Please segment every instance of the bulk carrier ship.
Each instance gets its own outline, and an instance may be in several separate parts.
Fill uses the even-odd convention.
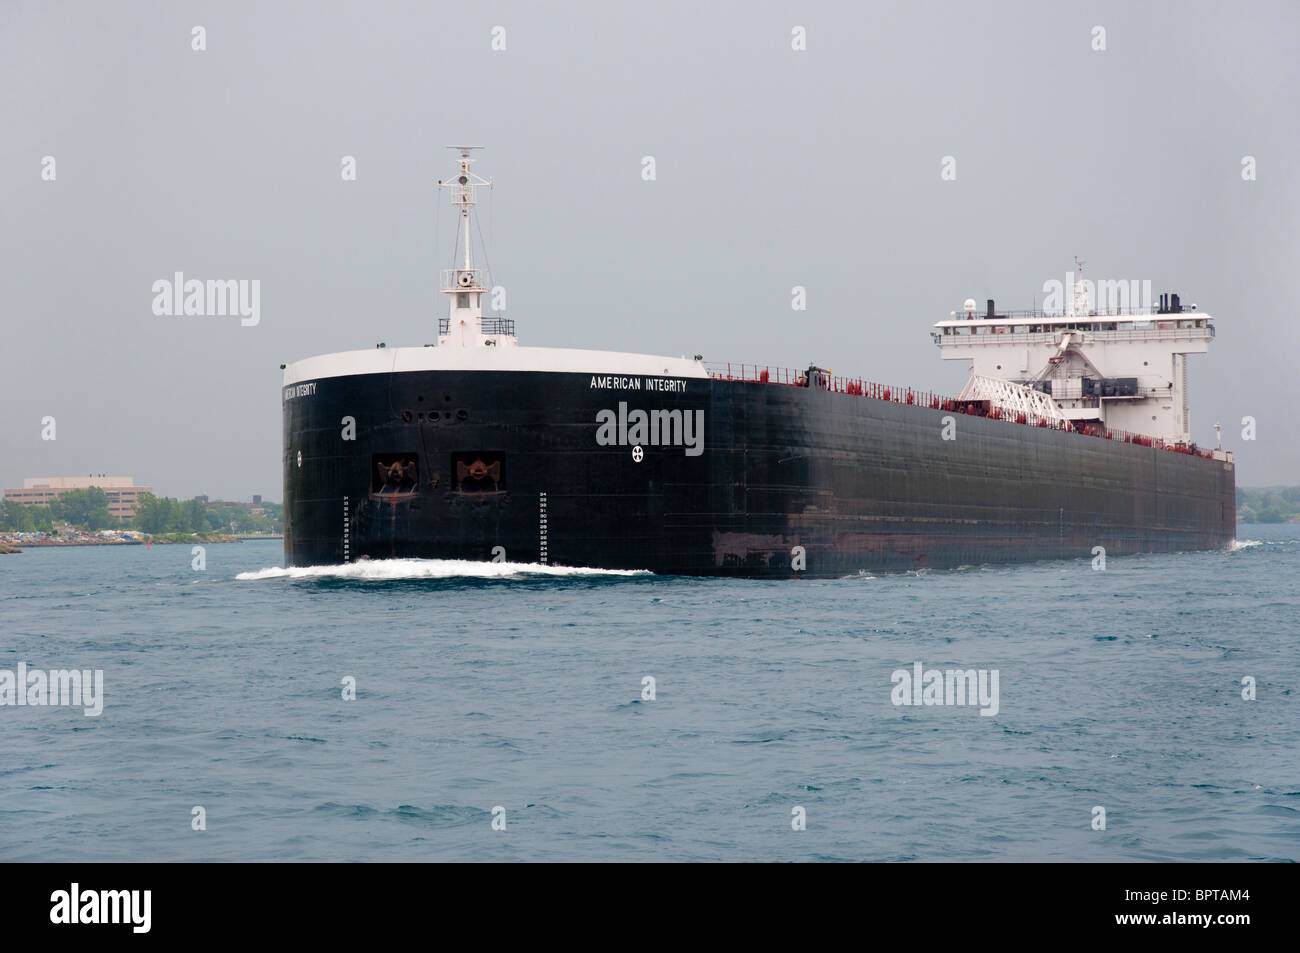
[[[1206,350],[1215,333],[1213,317],[1164,294],[1157,308],[1097,312],[1081,279],[1060,310],[998,313],[992,300],[980,315],[970,300],[931,331],[943,358],[970,361],[972,377],[955,398],[840,376],[814,365],[798,370],[628,353],[519,346],[513,320],[483,314],[492,285],[472,256],[471,227],[478,189],[492,184],[473,171],[474,147],[453,147],[459,154],[457,175],[440,183],[458,211],[458,265],[441,273],[449,307],[433,346],[360,350],[307,358],[283,367],[285,557],[292,566],[348,563],[363,558],[428,558],[503,561],[698,575],[789,578],[1058,558],[1092,558],[1098,545],[1111,555],[1223,548],[1235,535],[1235,465],[1231,452],[1199,448],[1189,440],[1186,357]]]

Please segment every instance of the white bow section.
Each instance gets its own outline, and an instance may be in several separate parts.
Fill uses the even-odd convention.
[[[1060,407],[1050,396],[1034,389],[1005,380],[973,374],[957,399],[967,401],[988,400],[994,408],[1035,416],[1056,422],[1067,420]]]
[[[533,347],[481,348],[437,347],[428,346],[361,350],[316,356],[288,364],[283,372],[283,386],[306,381],[356,375],[451,371],[510,371],[590,374],[596,377],[613,375],[707,379],[709,375],[703,364],[692,359],[619,352]]]

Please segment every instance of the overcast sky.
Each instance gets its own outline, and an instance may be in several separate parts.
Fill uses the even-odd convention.
[[[0,2],[0,290],[4,306],[0,354],[0,482],[96,472],[129,475],[167,495],[281,499],[279,364],[327,351],[432,343],[444,307],[436,271],[451,264],[454,218],[433,185],[451,171],[451,142],[486,146],[477,169],[497,182],[482,216],[494,282],[504,286],[522,345],[590,347],[799,366],[814,361],[849,375],[956,394],[968,365],[941,361],[927,331],[968,297],[1026,309],[1081,256],[1093,278],[1147,279],[1217,317],[1212,353],[1189,360],[1193,439],[1212,446],[1216,419],[1237,456],[1239,485],[1300,483],[1300,427],[1296,426],[1300,76],[1297,3],[704,3],[84,2]],[[153,283],[176,273],[261,281],[260,324],[244,328],[237,317],[155,316]],[[792,286],[807,287],[807,312],[791,311]],[[1258,440],[1242,442],[1240,419],[1257,418]],[[657,180],[642,180],[642,156],[655,157]],[[940,179],[943,156],[955,157],[956,180]],[[43,417],[55,417],[57,440],[41,440]],[[1242,180],[1242,157],[1254,156],[1257,180]],[[806,51],[791,49],[793,27],[806,28]],[[346,155],[356,156],[356,181],[340,176]],[[194,26],[204,27],[206,50],[192,50]],[[505,50],[492,49],[495,26],[504,27]]]

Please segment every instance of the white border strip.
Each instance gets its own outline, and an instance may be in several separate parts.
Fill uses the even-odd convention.
[[[526,347],[484,347],[480,348],[438,347],[407,347],[341,352],[307,358],[287,365],[283,372],[283,387],[304,381],[356,375],[427,371],[530,371],[534,372],[661,376],[699,379],[709,376],[702,363],[690,359],[607,351]]]

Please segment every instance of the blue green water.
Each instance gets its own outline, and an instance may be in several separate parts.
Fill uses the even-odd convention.
[[[1293,860],[1300,856],[1300,526],[1248,526],[1234,551],[1110,559],[1104,572],[1081,560],[829,581],[742,582],[571,572],[543,575],[516,567],[437,562],[356,565],[296,577],[283,573],[278,541],[207,546],[205,570],[193,571],[189,546],[47,549],[0,557],[0,669],[103,669],[104,713],[90,718],[74,707],[0,707],[0,860]],[[999,712],[990,718],[974,707],[893,705],[891,673],[920,661],[925,667],[998,670]],[[205,808],[206,831],[191,829],[193,807]],[[356,678],[357,699],[342,699],[344,676]],[[1256,678],[1256,699],[1243,700],[1243,676]],[[1093,830],[1094,807],[1105,808],[1106,830]],[[642,699],[644,677],[655,678],[655,699]],[[493,807],[504,808],[505,830],[493,830]],[[791,829],[795,808],[805,811],[806,830]]]

